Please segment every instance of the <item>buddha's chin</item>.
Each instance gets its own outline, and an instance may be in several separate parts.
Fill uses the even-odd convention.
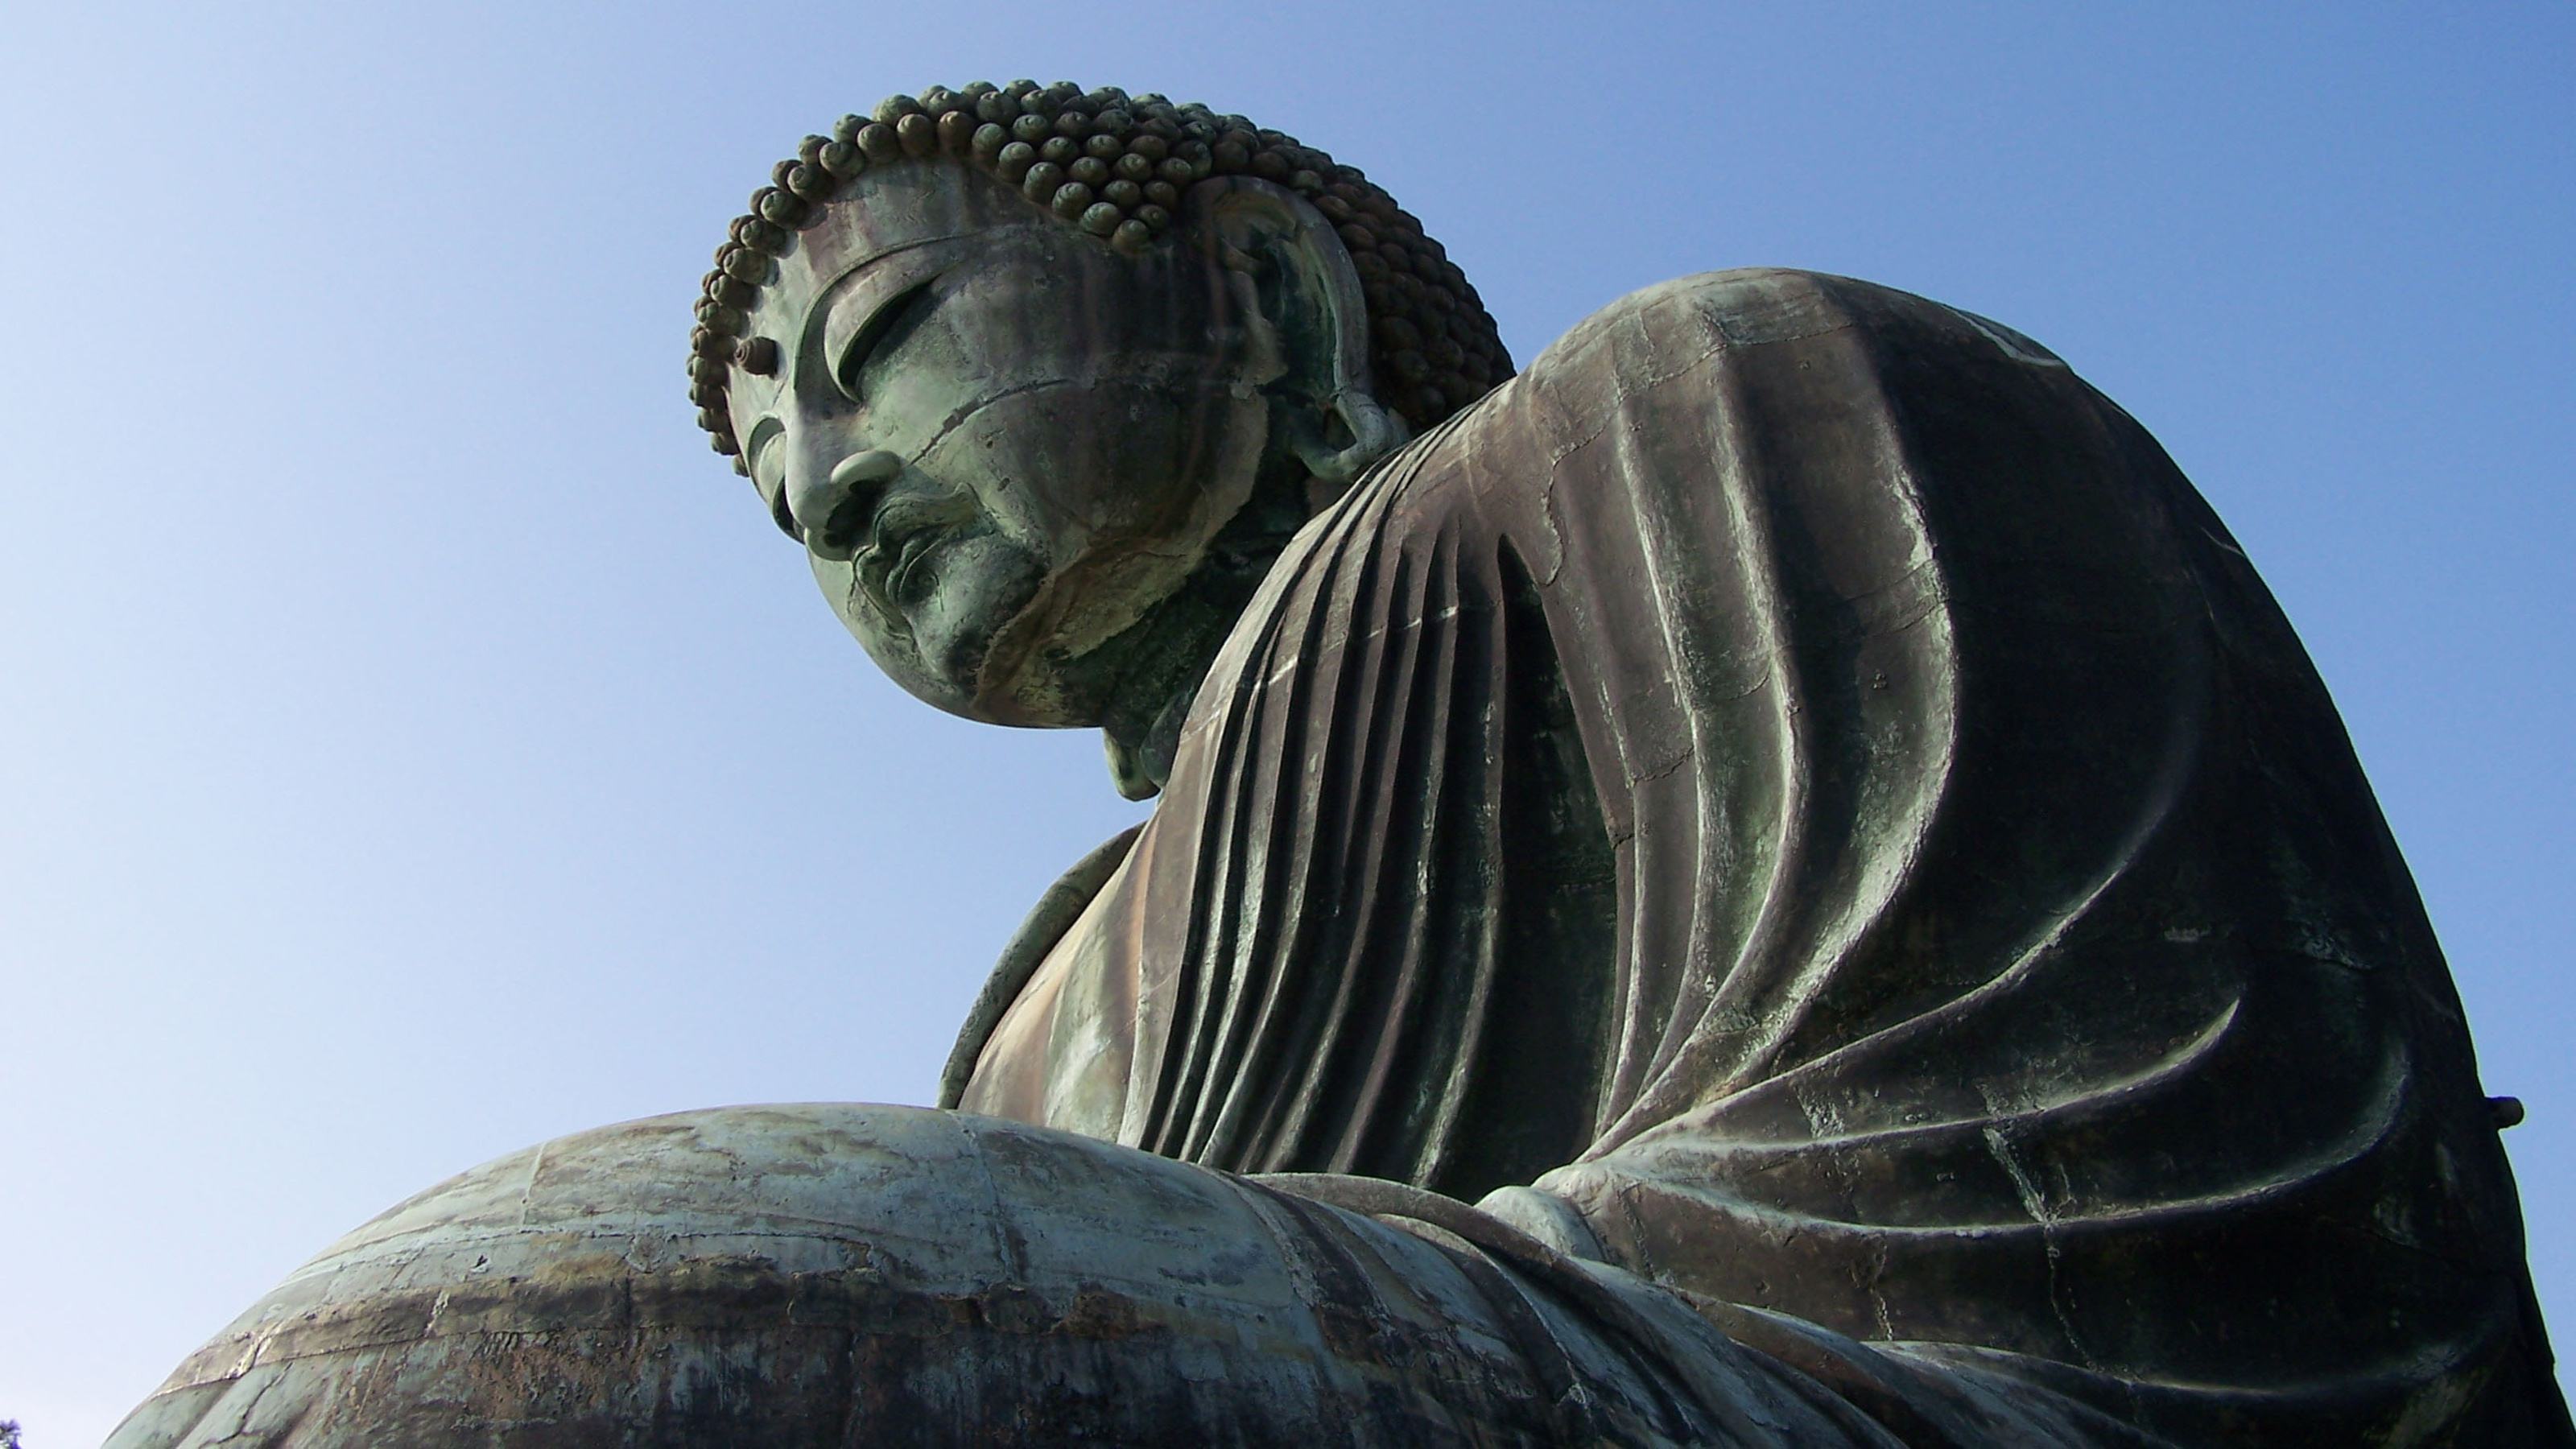
[[[860,632],[861,641],[888,677],[914,697],[947,713],[982,723],[1012,724],[1020,721],[994,709],[987,697],[993,691],[985,667],[992,654],[995,629],[974,627],[957,620],[939,620],[891,639]]]

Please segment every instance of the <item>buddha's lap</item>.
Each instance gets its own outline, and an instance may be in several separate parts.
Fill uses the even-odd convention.
[[[1246,1181],[1096,1141],[988,1118],[910,1108],[788,1105],[697,1112],[604,1128],[506,1156],[422,1193],[334,1244],[193,1357],[110,1441],[110,1449],[209,1443],[816,1443],[1153,1442],[1182,1431],[1218,1442],[1552,1442],[1564,1431],[1565,1398],[1637,1404],[1590,1426],[1632,1443],[1694,1433],[1671,1385],[1538,1294],[1512,1288],[1476,1255]]]

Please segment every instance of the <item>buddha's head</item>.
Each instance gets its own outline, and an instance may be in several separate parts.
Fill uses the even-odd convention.
[[[1474,290],[1412,220],[1354,170],[1272,131],[1150,96],[1023,83],[897,98],[806,143],[734,225],[699,305],[689,372],[701,422],[808,558],[833,608],[883,669],[916,697],[971,719],[1036,726],[1100,726],[1141,739],[1175,691],[1176,655],[1209,652],[1291,532],[1377,460],[1511,371]]]

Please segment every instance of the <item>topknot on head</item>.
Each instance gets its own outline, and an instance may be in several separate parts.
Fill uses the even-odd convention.
[[[1371,361],[1381,402],[1420,432],[1511,375],[1511,361],[1473,286],[1415,220],[1361,172],[1283,134],[1197,104],[1175,105],[1160,95],[1017,80],[1003,87],[984,82],[886,98],[869,116],[844,115],[828,135],[808,135],[733,223],[703,284],[690,343],[690,396],[714,449],[747,471],[725,402],[730,367],[764,372],[776,366],[774,342],[765,353],[744,336],[748,309],[776,274],[775,256],[847,185],[876,166],[942,157],[981,170],[1018,189],[1029,203],[1121,252],[1140,253],[1168,233],[1184,190],[1209,176],[1245,175],[1272,181],[1307,199],[1333,226],[1360,276],[1370,322]]]

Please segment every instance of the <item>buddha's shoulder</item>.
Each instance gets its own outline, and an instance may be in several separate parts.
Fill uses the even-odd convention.
[[[2001,324],[1898,289],[1848,277],[1784,268],[1745,268],[1688,275],[1633,292],[1594,312],[1543,351],[1530,367],[1533,375],[1671,365],[1677,353],[1698,355],[1807,338],[1852,329],[1870,331],[1901,327],[1976,335],[2024,362],[2062,367],[2063,363],[2039,344]]]

